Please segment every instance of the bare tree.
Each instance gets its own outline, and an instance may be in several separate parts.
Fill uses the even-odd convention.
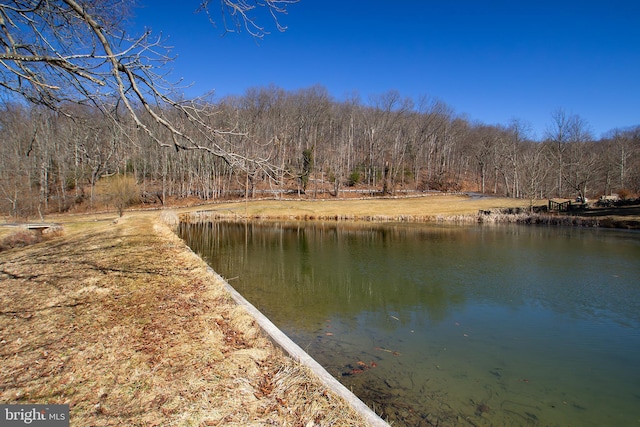
[[[507,136],[505,139],[505,145],[503,154],[504,158],[503,161],[504,169],[502,172],[504,178],[505,188],[507,196],[518,198],[521,194],[520,187],[520,178],[519,171],[522,161],[520,157],[524,141],[528,139],[527,136],[531,129],[529,124],[519,119],[512,119],[507,130]]]
[[[0,115],[0,129],[2,129],[2,143],[0,147],[0,208],[3,214],[8,214],[14,217],[31,215],[35,210],[31,205],[31,190],[35,156],[31,156],[36,134],[35,129],[32,128],[28,111],[20,106],[14,105],[3,105]]]
[[[415,118],[415,131],[414,142],[415,146],[413,150],[415,156],[412,167],[416,183],[416,188],[422,191],[427,190],[453,190],[456,186],[453,182],[459,171],[455,165],[455,149],[455,145],[461,140],[461,136],[467,133],[466,128],[466,121],[457,119],[452,108],[440,100],[424,97],[419,100],[419,113]],[[464,126],[459,125],[464,121]]]
[[[496,151],[502,137],[500,130],[494,126],[484,125],[479,125],[472,128],[468,136],[470,143],[469,150],[475,160],[477,168],[478,191],[485,193],[487,189],[487,180],[493,175],[489,172],[496,169]]]
[[[557,178],[557,195],[560,197],[564,195],[563,180],[566,175],[565,171],[566,163],[572,159],[566,159],[566,153],[569,143],[583,142],[591,139],[589,127],[586,121],[577,115],[569,115],[562,109],[557,109],[551,114],[552,123],[546,132],[546,137],[552,144],[552,148],[550,152],[555,161]]]
[[[546,178],[550,171],[551,164],[547,156],[544,155],[545,147],[541,144],[533,142],[523,142],[523,149],[521,155],[521,165],[519,169],[520,190],[522,197],[529,199],[530,203],[530,210],[533,206],[533,201],[537,198],[542,198],[545,193],[545,184]]]
[[[131,2],[123,0],[12,0],[0,2],[0,87],[11,97],[19,97],[61,112],[60,106],[70,102],[92,105],[115,122],[119,122],[123,112],[159,146],[172,146],[177,150],[203,150],[223,159],[233,167],[254,170],[258,168],[273,174],[275,167],[268,158],[251,158],[233,150],[226,138],[237,129],[221,129],[211,126],[209,116],[212,111],[206,103],[197,101],[178,101],[172,92],[177,88],[164,80],[163,65],[172,60],[160,37],[148,31],[138,36],[127,34],[124,24],[131,11]],[[298,0],[200,0],[198,10],[207,14],[212,22],[214,16],[220,15],[226,32],[244,30],[255,37],[262,38],[267,32],[255,19],[258,10],[267,10],[275,20],[278,30],[285,29],[278,23],[278,16],[286,12],[287,6]],[[171,120],[172,110],[180,112],[193,126],[182,129]],[[157,133],[157,127],[149,126],[149,120],[167,131],[170,137],[168,142]],[[220,6],[219,12],[213,13],[214,3]]]
[[[591,183],[601,167],[602,162],[598,155],[597,150],[590,149],[592,138],[590,128],[586,120],[577,115],[572,115],[569,120],[568,137],[568,141],[565,160],[566,164],[563,170],[563,177],[565,182],[571,190],[575,191],[582,200],[586,200],[587,185]]]
[[[632,161],[637,155],[637,142],[640,138],[640,127],[626,129],[628,130],[615,129],[609,132],[605,139],[606,149],[603,156],[603,162],[605,165],[605,194],[611,194],[612,188],[621,189],[626,189],[630,183],[630,179],[632,168]]]
[[[579,198],[584,201],[586,200],[588,187],[600,172],[603,164],[602,157],[594,147],[594,143],[586,142],[572,142],[567,150],[568,160],[564,172],[564,180],[571,190],[575,191]]]

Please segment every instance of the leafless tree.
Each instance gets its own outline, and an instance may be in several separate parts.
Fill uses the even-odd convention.
[[[461,130],[452,108],[440,100],[423,97],[420,101],[418,109],[419,113],[416,117],[415,130],[415,163],[413,167],[417,183],[417,187],[422,190],[444,190],[451,189],[450,185],[452,176],[455,175],[453,162],[455,146]]]
[[[519,119],[513,119],[506,130],[506,134],[504,140],[504,144],[502,152],[502,168],[501,173],[504,179],[505,191],[506,195],[518,198],[521,194],[520,186],[521,182],[519,169],[522,165],[522,160],[521,156],[523,149],[523,142],[529,138],[527,136],[530,132],[530,125]]]
[[[603,163],[600,153],[596,150],[593,142],[572,142],[569,146],[567,152],[568,161],[564,169],[564,174],[563,178],[568,187],[575,192],[581,200],[586,200],[589,186],[602,169]]]
[[[29,111],[21,106],[11,105],[4,105],[0,114],[0,129],[2,129],[2,138],[3,142],[0,146],[0,207],[3,214],[8,214],[14,217],[22,216],[30,210],[26,206],[31,198],[31,167],[32,160],[29,156],[33,142],[35,132],[31,125]]]
[[[566,163],[572,159],[566,159],[566,153],[569,143],[583,142],[591,138],[587,122],[579,116],[574,114],[567,114],[564,109],[557,109],[551,114],[552,122],[546,133],[547,138],[552,144],[550,152],[555,161],[557,181],[557,195],[561,197],[564,193],[563,183],[564,179],[567,175],[565,171]]]
[[[172,146],[177,150],[203,150],[223,159],[231,166],[242,169],[262,169],[273,175],[276,168],[267,157],[251,158],[235,150],[228,142],[228,136],[238,131],[234,128],[222,129],[211,126],[209,104],[195,100],[184,102],[174,96],[175,86],[165,82],[164,65],[172,60],[160,37],[148,31],[140,35],[131,35],[126,32],[124,24],[131,11],[131,2],[124,0],[8,0],[0,3],[0,86],[9,97],[20,97],[32,103],[43,105],[60,112],[60,106],[70,102],[92,105],[118,124],[123,112],[159,146]],[[201,0],[198,8],[213,20],[220,15],[225,31],[244,30],[254,37],[262,38],[268,32],[256,21],[256,12],[266,10],[273,17],[279,30],[285,29],[277,20],[295,0]],[[172,119],[171,110],[180,112],[193,126],[181,129]],[[167,143],[144,116],[167,131],[170,137]]]
[[[550,162],[548,156],[545,155],[545,146],[539,143],[533,142],[523,142],[523,149],[520,156],[521,160],[521,164],[519,171],[520,190],[522,197],[529,199],[530,203],[530,208],[532,208],[534,199],[543,198],[546,193],[545,188],[546,177],[550,173],[550,169],[553,165]]]
[[[500,130],[493,126],[483,125],[479,125],[473,127],[467,137],[469,141],[469,150],[472,154],[477,166],[477,173],[478,191],[485,193],[487,188],[487,180],[495,176],[489,172],[495,169],[496,161],[495,157],[497,148],[501,138]]]
[[[606,150],[604,151],[602,160],[605,172],[605,194],[610,194],[614,188],[618,190],[623,189],[627,189],[631,183],[630,178],[634,169],[632,163],[633,159],[637,157],[637,153],[640,148],[639,144],[640,138],[640,127],[626,129],[615,129],[609,132],[605,139]]]
[[[171,197],[248,197],[265,190],[292,191],[303,188],[301,179],[309,179],[308,197],[318,196],[320,189],[338,195],[342,186],[353,186],[359,191],[381,194],[402,185],[418,189],[471,190],[476,182],[478,189],[532,200],[555,195],[558,189],[557,172],[561,169],[563,193],[590,196],[621,190],[620,194],[634,195],[640,188],[640,133],[636,127],[612,132],[604,140],[592,141],[587,124],[577,116],[559,116],[544,142],[530,141],[521,122],[514,122],[510,127],[472,123],[439,101],[426,99],[416,106],[392,91],[364,104],[356,97],[342,102],[334,101],[321,86],[292,92],[272,86],[247,90],[246,94],[226,98],[215,104],[204,105],[201,117],[208,129],[235,129],[225,135],[225,149],[242,154],[247,159],[269,159],[280,179],[274,180],[258,162],[247,161],[242,168],[233,168],[223,157],[213,156],[202,150],[158,150],[153,135],[160,140],[172,141],[172,131],[140,108],[134,112],[151,133],[136,131],[136,122],[125,114],[114,120],[103,120],[95,106],[60,101],[53,110],[6,100],[0,107],[0,209],[3,214],[24,218],[56,210],[82,209],[97,185],[95,194],[109,190],[108,182],[121,176],[134,177],[145,202],[156,203]],[[177,107],[155,106],[177,131],[197,137],[199,124]],[[95,196],[96,206],[103,198]]]

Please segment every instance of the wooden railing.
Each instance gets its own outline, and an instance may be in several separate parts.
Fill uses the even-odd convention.
[[[571,209],[571,201],[560,202],[552,201],[554,200],[549,200],[548,204],[548,208],[549,212],[569,212]]]

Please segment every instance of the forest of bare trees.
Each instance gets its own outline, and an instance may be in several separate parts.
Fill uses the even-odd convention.
[[[302,197],[338,197],[357,190],[380,195],[432,191],[474,191],[516,198],[590,197],[619,192],[622,197],[636,195],[640,190],[640,126],[614,130],[595,140],[583,118],[559,110],[550,113],[548,129],[543,137],[534,141],[525,122],[517,120],[502,126],[473,123],[457,115],[452,108],[437,100],[403,98],[394,90],[375,97],[365,103],[358,99],[335,101],[322,86],[289,92],[277,87],[250,88],[243,96],[229,97],[200,107],[208,129],[229,129],[219,141],[225,151],[256,162],[240,162],[202,150],[181,149],[172,145],[172,132],[141,109],[135,118],[152,131],[152,136],[126,114],[117,121],[109,120],[96,108],[71,104],[54,109],[17,102],[3,102],[0,111],[0,209],[3,215],[20,218],[37,217],[49,212],[64,212],[108,205],[119,209],[138,202],[162,204],[168,199],[195,197],[203,200],[292,194]],[[190,134],[198,145],[196,125],[185,115],[169,110],[162,112],[181,133]],[[167,147],[160,147],[155,139],[167,140]]]
[[[11,0],[0,3],[0,211],[5,217],[28,218],[55,212],[116,208],[121,214],[126,207],[139,203],[165,204],[169,200],[192,198],[207,200],[259,196],[338,197],[363,191],[376,196],[432,191],[474,191],[516,198],[589,197],[617,193],[624,197],[640,192],[640,126],[614,130],[596,141],[583,118],[560,110],[551,112],[546,134],[535,139],[524,120],[498,126],[470,122],[441,101],[428,98],[410,99],[393,90],[373,97],[365,102],[357,98],[335,101],[324,87],[317,86],[290,92],[274,86],[249,89],[245,94],[215,101],[206,99],[183,99],[178,88],[163,79],[163,65],[172,60],[161,39],[148,30],[138,35],[126,31],[133,4],[126,0]],[[225,32],[243,31],[259,39],[269,32],[257,19],[266,15],[279,31],[285,29],[278,20],[296,0],[198,0],[199,9],[212,22],[217,15]]]

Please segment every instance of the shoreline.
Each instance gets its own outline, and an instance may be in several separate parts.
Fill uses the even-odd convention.
[[[51,221],[62,224],[65,230],[30,246],[0,251],[0,304],[0,356],[4,368],[0,374],[0,403],[70,403],[72,425],[247,425],[273,422],[277,424],[355,426],[368,424],[346,400],[319,382],[318,376],[285,354],[268,338],[254,318],[234,300],[223,282],[172,230],[182,216],[203,216],[203,205],[165,210],[126,212],[122,219],[114,213],[51,216]],[[350,221],[383,223],[390,222],[487,223],[533,221],[519,214],[479,213],[522,207],[522,201],[441,196],[435,198],[312,202],[280,200],[208,204],[216,218],[249,219]],[[608,219],[590,218],[603,228],[608,222],[637,224],[637,218]],[[585,226],[595,223],[578,218],[550,215],[549,224],[556,218]]]
[[[3,369],[0,373],[0,403],[70,404],[71,425],[243,426],[248,425],[310,425],[360,426],[368,424],[345,400],[323,384],[311,370],[287,356],[269,339],[246,309],[235,303],[222,281],[187,247],[155,212],[103,217],[65,223],[64,233],[27,247],[11,249],[0,253],[1,302],[0,323],[0,353]]]
[[[206,210],[181,214],[180,221],[189,222],[224,220],[245,221],[259,221],[263,220],[274,221],[322,221],[341,222],[404,223],[465,224],[512,224],[580,227],[585,228],[599,228],[633,230],[640,230],[640,220],[608,217],[593,217],[545,214],[537,213],[507,213],[495,212],[461,215],[443,216],[389,215],[316,215],[312,214],[275,216],[271,215],[254,215],[228,214]]]

